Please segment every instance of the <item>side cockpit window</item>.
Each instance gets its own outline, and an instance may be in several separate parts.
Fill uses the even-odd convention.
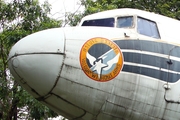
[[[158,29],[156,23],[152,21],[139,17],[137,19],[137,32],[140,34],[151,37],[159,39],[160,37]]]
[[[82,26],[95,26],[108,27],[114,27],[114,22],[115,22],[114,18],[107,18],[103,19],[97,19],[91,20],[87,20],[83,22]]]
[[[118,17],[117,20],[117,28],[123,28],[132,27],[133,25],[133,16],[128,16],[124,17]]]

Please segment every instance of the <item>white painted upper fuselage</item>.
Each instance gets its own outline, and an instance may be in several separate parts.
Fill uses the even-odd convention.
[[[179,64],[180,66],[180,44],[178,32],[180,25],[179,21],[163,16],[135,9],[117,9],[98,13],[84,17],[78,27],[57,28],[41,31],[28,36],[22,39],[16,44],[11,49],[8,60],[9,67],[13,76],[26,90],[38,100],[49,107],[53,110],[69,119],[86,120],[174,120],[179,120],[180,116],[180,89],[179,85],[180,71]]]

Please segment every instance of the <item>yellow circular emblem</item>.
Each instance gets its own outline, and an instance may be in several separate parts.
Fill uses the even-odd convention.
[[[96,81],[105,82],[111,80],[117,76],[121,70],[123,66],[123,55],[118,45],[112,41],[105,38],[96,37],[98,38],[93,38],[84,43],[84,44],[81,49],[80,54],[80,62],[82,69],[87,76],[92,79]]]

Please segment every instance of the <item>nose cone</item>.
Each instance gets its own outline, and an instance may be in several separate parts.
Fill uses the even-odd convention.
[[[52,91],[59,78],[60,73],[61,71],[64,58],[64,46],[65,42],[64,33],[62,28],[58,28],[54,29],[46,30],[39,32],[35,33],[26,37],[22,39],[12,47],[8,59],[8,65],[10,70],[12,74],[19,83],[20,84],[29,92],[36,98],[47,95],[48,93]]]

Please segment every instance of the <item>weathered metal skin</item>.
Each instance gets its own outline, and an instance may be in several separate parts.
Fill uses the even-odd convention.
[[[180,89],[179,85],[180,71],[180,47],[178,31],[180,26],[179,21],[174,20],[166,17],[143,11],[131,9],[119,9],[95,14],[83,18],[80,24],[80,27],[58,28],[43,31],[27,36],[14,45],[9,55],[8,62],[9,67],[12,74],[19,83],[32,95],[38,100],[66,118],[74,120],[179,120],[180,116]],[[110,18],[115,23],[109,23],[110,27],[82,27],[84,21],[88,24],[89,20],[96,19],[103,19]],[[131,25],[126,28],[115,28],[119,26],[118,19],[124,16],[131,19]],[[155,32],[155,34],[148,34],[142,30],[147,30],[147,32]],[[153,28],[151,30],[146,27],[149,25]],[[145,22],[148,24],[141,25]]]
[[[124,36],[124,29],[107,28],[81,27],[75,28],[58,28],[39,32],[26,37],[18,42],[11,50],[8,60],[9,67],[11,72],[17,81],[32,95],[38,100],[52,109],[71,120],[122,120],[178,120],[180,117],[179,93],[180,95],[179,78],[180,71],[178,67],[173,64],[178,65],[180,61],[179,56],[179,48],[178,44],[172,44],[165,41],[161,42],[151,38],[145,37],[141,40],[134,31],[128,33],[128,37]],[[86,41],[96,37],[102,37],[114,42],[118,45],[123,54],[124,60],[122,69],[115,78],[106,82],[99,82],[88,77],[82,69],[80,62],[81,49]],[[171,46],[168,48],[163,46]],[[158,51],[154,49],[158,47]],[[165,52],[159,52],[161,51],[167,51]]]

